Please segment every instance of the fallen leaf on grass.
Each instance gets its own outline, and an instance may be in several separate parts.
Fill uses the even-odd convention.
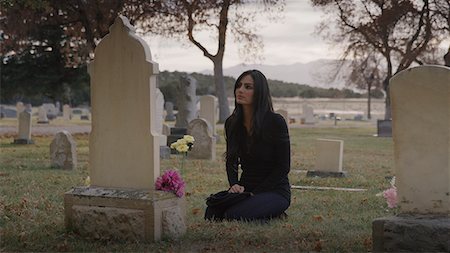
[[[200,208],[193,208],[192,210],[192,214],[195,215],[199,214],[201,210]]]
[[[316,241],[314,248],[314,251],[320,252],[322,249],[322,244],[320,240]]]
[[[371,250],[372,248],[372,238],[370,237],[368,237],[364,239],[363,244],[367,250]]]
[[[315,215],[314,214],[313,219],[317,221],[322,221],[323,219],[324,218],[320,215]]]

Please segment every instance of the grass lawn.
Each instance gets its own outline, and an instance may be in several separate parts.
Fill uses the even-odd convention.
[[[150,244],[128,243],[113,241],[91,241],[83,239],[73,233],[64,231],[63,194],[74,186],[82,185],[88,173],[88,134],[78,134],[74,136],[77,143],[78,161],[78,170],[67,171],[50,168],[49,146],[52,136],[34,136],[35,145],[13,145],[13,137],[0,137],[0,251],[133,251],[166,252],[295,252],[303,251],[352,252],[370,251],[372,246],[371,233],[371,223],[374,218],[393,215],[394,210],[389,210],[383,198],[374,195],[389,187],[389,181],[385,177],[393,175],[393,145],[391,138],[377,138],[371,135],[377,131],[373,128],[331,128],[290,128],[292,156],[290,179],[292,185],[366,188],[366,192],[320,191],[292,189],[292,202],[286,220],[277,220],[264,224],[234,222],[210,223],[203,220],[205,206],[205,198],[210,194],[227,188],[226,174],[222,156],[225,147],[223,141],[217,145],[217,161],[186,160],[184,178],[187,183],[187,222],[188,230],[185,236],[178,240],[164,240]],[[348,174],[348,178],[306,178],[305,170],[314,169],[315,156],[314,141],[318,138],[334,138],[344,140],[344,169]],[[172,156],[171,160],[161,160],[161,170],[179,165],[179,156]]]

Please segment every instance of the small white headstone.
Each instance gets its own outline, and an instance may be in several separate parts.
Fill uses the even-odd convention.
[[[342,172],[343,156],[343,150],[344,142],[343,140],[321,139],[316,139],[316,158],[315,169],[316,171],[337,172]]]

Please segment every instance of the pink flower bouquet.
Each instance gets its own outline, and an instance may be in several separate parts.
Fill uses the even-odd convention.
[[[181,197],[184,195],[185,191],[185,183],[182,179],[178,172],[175,170],[167,170],[162,176],[158,177],[155,183],[155,186],[156,190],[160,190],[170,192],[172,192],[176,194],[176,196]]]
[[[392,187],[384,191],[383,192],[383,197],[385,198],[389,208],[395,208],[397,205],[398,200],[397,199],[397,190],[395,186],[392,186]]]

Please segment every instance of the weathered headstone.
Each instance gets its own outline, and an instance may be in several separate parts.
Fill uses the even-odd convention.
[[[166,101],[164,106],[166,111],[166,115],[165,120],[168,121],[175,121],[174,108],[174,107],[173,103],[168,101],[167,103]]]
[[[42,105],[40,108],[39,106],[38,115],[38,119],[37,123],[42,124],[47,124],[49,123],[49,119],[47,117],[47,111]]]
[[[77,159],[76,144],[71,134],[68,131],[64,130],[57,133],[54,138],[50,145],[50,149],[51,165],[52,167],[70,170],[76,168],[77,164]]]
[[[196,92],[197,80],[189,75],[185,75],[180,77],[180,81],[177,87],[177,104],[178,112],[176,118],[175,127],[181,127],[186,128],[191,120],[195,119],[197,114],[197,110],[196,103],[197,103]]]
[[[392,137],[392,120],[377,120],[377,137]]]
[[[177,236],[185,232],[185,200],[170,193],[155,190],[155,182],[160,173],[159,142],[152,123],[155,118],[155,88],[158,65],[151,60],[150,50],[145,41],[138,37],[126,17],[118,16],[110,29],[110,33],[103,38],[95,49],[95,58],[89,65],[89,72],[91,79],[92,128],[89,144],[89,159],[91,186],[75,188],[65,194],[65,210],[66,226],[85,236],[102,239],[118,239],[136,241],[146,241],[159,240],[163,234],[170,236]],[[169,226],[179,228],[178,233],[164,231],[163,223],[179,222],[178,226]],[[177,212],[182,219],[161,221],[171,212]]]
[[[344,141],[343,140],[325,139],[316,139],[316,155],[315,170],[307,172],[307,176],[332,177],[345,177],[347,173],[342,170]]]
[[[373,245],[374,251],[403,251],[450,252],[450,88],[450,68],[442,66],[435,66],[429,65],[407,69],[394,76],[390,81],[390,85],[395,165],[396,184],[398,195],[399,215],[392,217],[386,217],[375,219],[372,224],[373,232]]]
[[[191,151],[188,153],[188,157],[194,159],[202,159],[215,160],[216,154],[216,143],[215,138],[212,134],[211,128],[206,120],[202,118],[198,118],[200,119],[195,119],[190,122],[188,126],[188,134],[194,137],[195,141]]]
[[[31,128],[32,124],[31,123],[31,113],[26,111],[22,111],[19,115],[18,122],[18,135],[17,139],[14,139],[14,143],[17,144],[32,144],[34,143],[32,139],[31,138]]]
[[[71,120],[72,116],[72,110],[70,106],[71,105],[65,104],[63,107],[63,118],[66,122],[67,121]]]

